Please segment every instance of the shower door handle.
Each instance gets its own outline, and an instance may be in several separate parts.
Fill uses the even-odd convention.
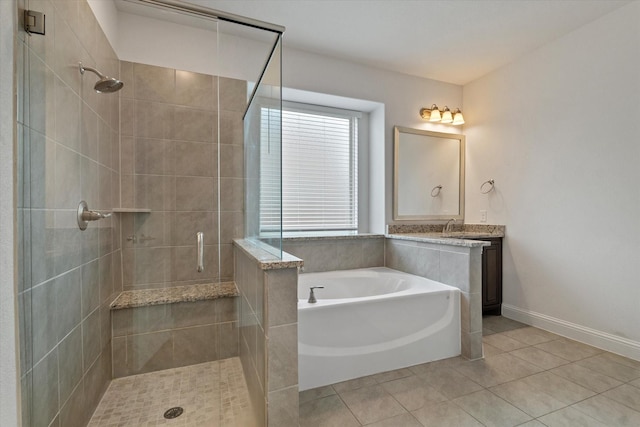
[[[197,238],[197,272],[203,272],[204,270],[204,236],[203,232],[197,232],[196,236]]]

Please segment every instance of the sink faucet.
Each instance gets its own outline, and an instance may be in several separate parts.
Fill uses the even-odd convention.
[[[443,234],[451,232],[451,227],[453,223],[455,223],[456,220],[452,218],[453,219],[448,220],[446,224],[443,229]]]

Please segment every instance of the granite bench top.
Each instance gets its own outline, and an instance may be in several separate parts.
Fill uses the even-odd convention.
[[[111,303],[110,308],[114,310],[130,308],[182,302],[190,302],[230,297],[235,297],[239,295],[235,282],[223,282],[219,283],[199,284],[153,289],[131,290],[121,292],[119,296]]]

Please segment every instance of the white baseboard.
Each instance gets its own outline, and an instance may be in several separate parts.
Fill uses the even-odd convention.
[[[502,315],[507,318],[521,322],[598,348],[636,360],[640,361],[640,342],[634,341],[614,335],[606,333],[569,322],[542,314],[526,310],[506,304],[502,304]]]

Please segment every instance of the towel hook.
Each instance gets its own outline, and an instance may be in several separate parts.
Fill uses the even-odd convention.
[[[494,190],[494,183],[495,183],[494,179],[490,179],[486,181],[481,185],[480,190],[482,194],[487,194]],[[488,185],[488,188],[485,192],[484,188]]]
[[[436,185],[431,191],[431,197],[435,197],[439,196],[439,195],[441,191],[443,186],[441,185]]]

